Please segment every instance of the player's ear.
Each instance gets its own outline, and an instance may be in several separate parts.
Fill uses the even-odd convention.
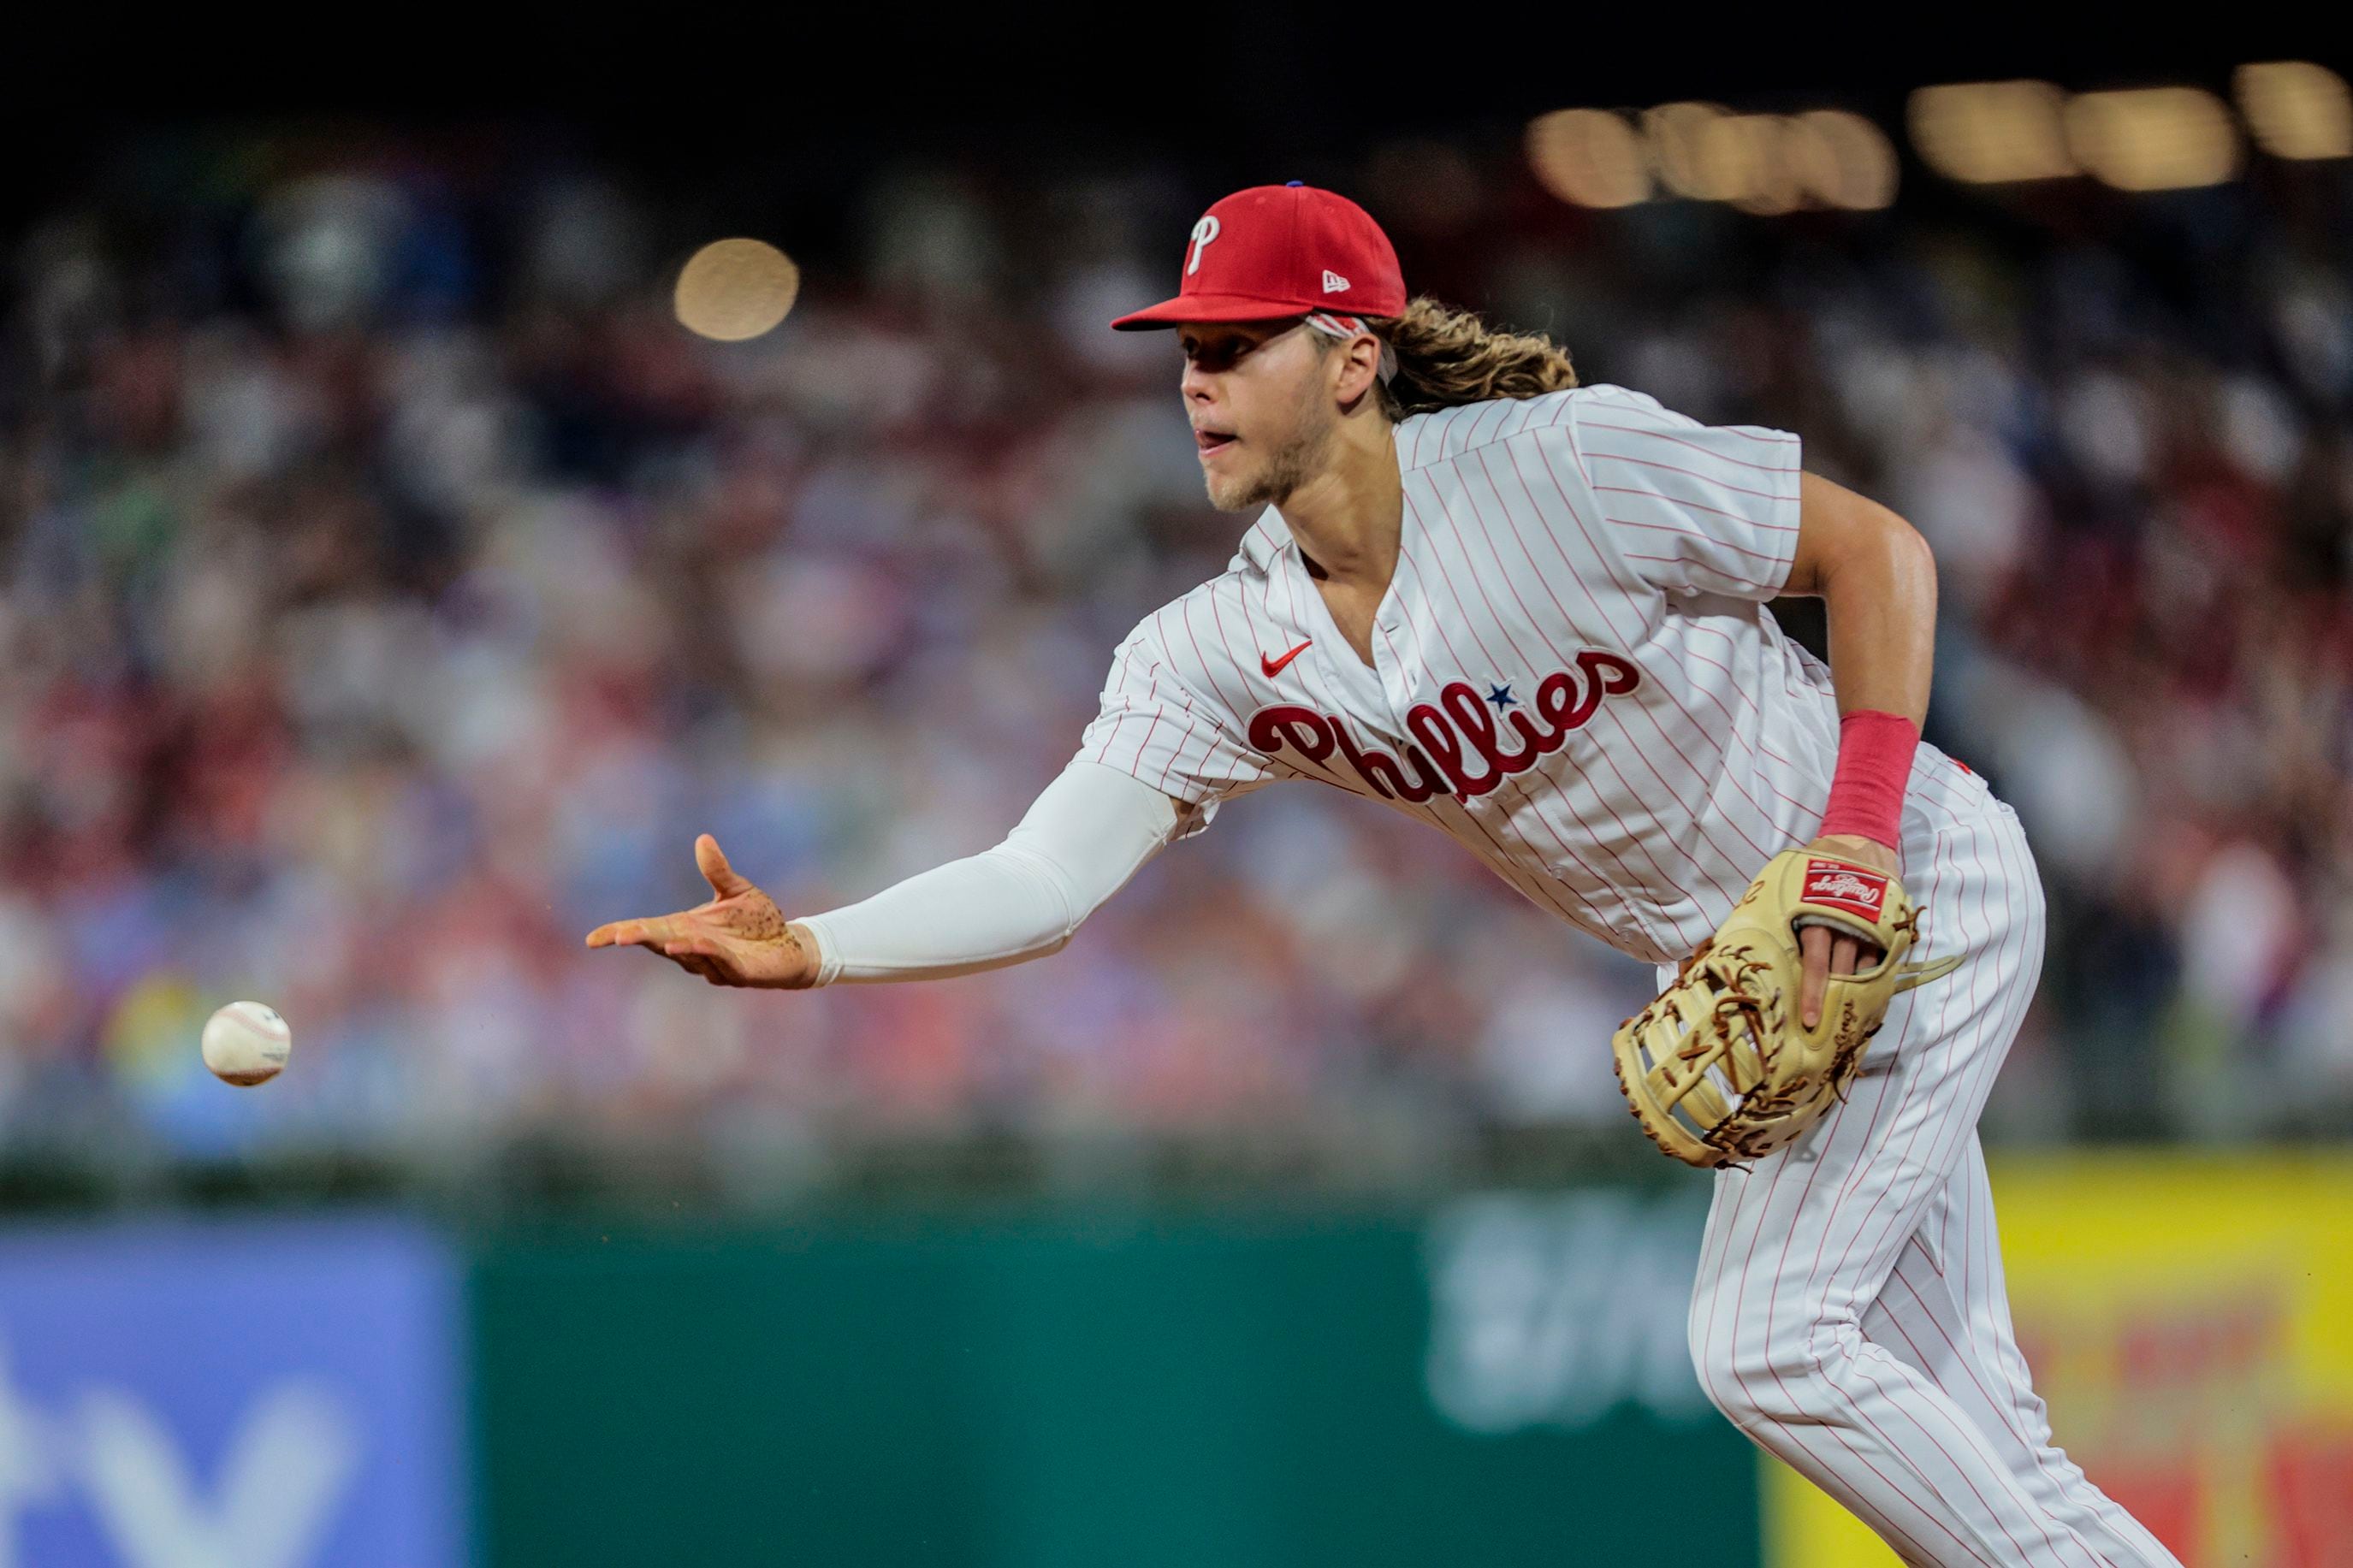
[[[1332,356],[1336,365],[1335,395],[1345,412],[1353,412],[1376,384],[1380,360],[1381,340],[1367,332],[1356,334],[1336,346],[1337,352]]]

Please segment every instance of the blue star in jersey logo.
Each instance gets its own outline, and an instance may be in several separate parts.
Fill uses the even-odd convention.
[[[1492,685],[1486,700],[1495,705],[1500,712],[1508,707],[1517,705],[1519,700],[1513,696],[1510,684]]]

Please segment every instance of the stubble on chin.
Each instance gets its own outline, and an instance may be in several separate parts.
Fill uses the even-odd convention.
[[[1282,458],[1288,454],[1280,454],[1251,476],[1229,478],[1222,487],[1213,477],[1208,483],[1208,496],[1212,506],[1223,513],[1251,512],[1271,504],[1280,506],[1298,482],[1288,475]]]
[[[1213,477],[1208,479],[1207,486],[1209,501],[1219,511],[1232,513],[1253,510],[1270,505],[1280,507],[1317,468],[1331,437],[1328,430],[1296,436],[1273,453],[1253,477],[1233,480],[1222,492]]]
[[[1264,504],[1258,493],[1259,486],[1255,483],[1229,482],[1222,486],[1216,476],[1205,475],[1205,487],[1208,501],[1213,508],[1222,513],[1235,513],[1252,510]]]

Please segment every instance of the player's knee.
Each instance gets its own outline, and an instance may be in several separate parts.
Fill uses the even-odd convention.
[[[1736,1353],[1725,1341],[1694,1339],[1692,1345],[1694,1371],[1702,1389],[1711,1404],[1727,1419],[1745,1429],[1774,1419],[1777,1408],[1769,1375],[1754,1356]]]
[[[1710,1292],[1702,1292],[1694,1298],[1687,1326],[1687,1341],[1694,1372],[1704,1394],[1720,1413],[1738,1426],[1746,1426],[1763,1415],[1750,1388],[1753,1352],[1745,1354],[1741,1342],[1739,1316],[1736,1309],[1721,1310]]]
[[[1695,1304],[1689,1326],[1689,1345],[1697,1379],[1709,1400],[1727,1419],[1749,1431],[1797,1420],[1822,1407],[1821,1386],[1827,1375],[1821,1352],[1821,1334],[1831,1331],[1830,1325],[1767,1324],[1736,1314],[1711,1316]]]

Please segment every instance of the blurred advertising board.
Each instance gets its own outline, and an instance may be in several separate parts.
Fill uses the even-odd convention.
[[[1662,1194],[1632,1189],[1470,1196],[1425,1213],[1367,1215],[1278,1209],[1139,1215],[838,1216],[807,1227],[713,1231],[570,1229],[506,1237],[478,1259],[472,1329],[486,1557],[495,1565],[670,1562],[1046,1568],[1226,1568],[1641,1562],[1655,1554],[1657,1478],[1676,1476],[1679,1539],[1706,1541],[1709,1568],[1757,1563],[1756,1470],[1747,1444],[1702,1403],[1682,1347],[1684,1308],[1705,1205],[1703,1185]]]
[[[430,1235],[402,1223],[373,1220],[111,1225],[0,1231],[0,1568],[453,1568],[466,1558],[461,1407],[456,1383],[459,1270]]]
[[[2058,1446],[2193,1568],[2353,1568],[2353,1156],[2205,1156],[2149,1154],[2004,1159],[1994,1167],[1997,1212],[2020,1342],[2049,1408]],[[1765,1482],[1770,1560],[1781,1568],[1883,1568],[1896,1557],[1792,1472],[1767,1460]]]

